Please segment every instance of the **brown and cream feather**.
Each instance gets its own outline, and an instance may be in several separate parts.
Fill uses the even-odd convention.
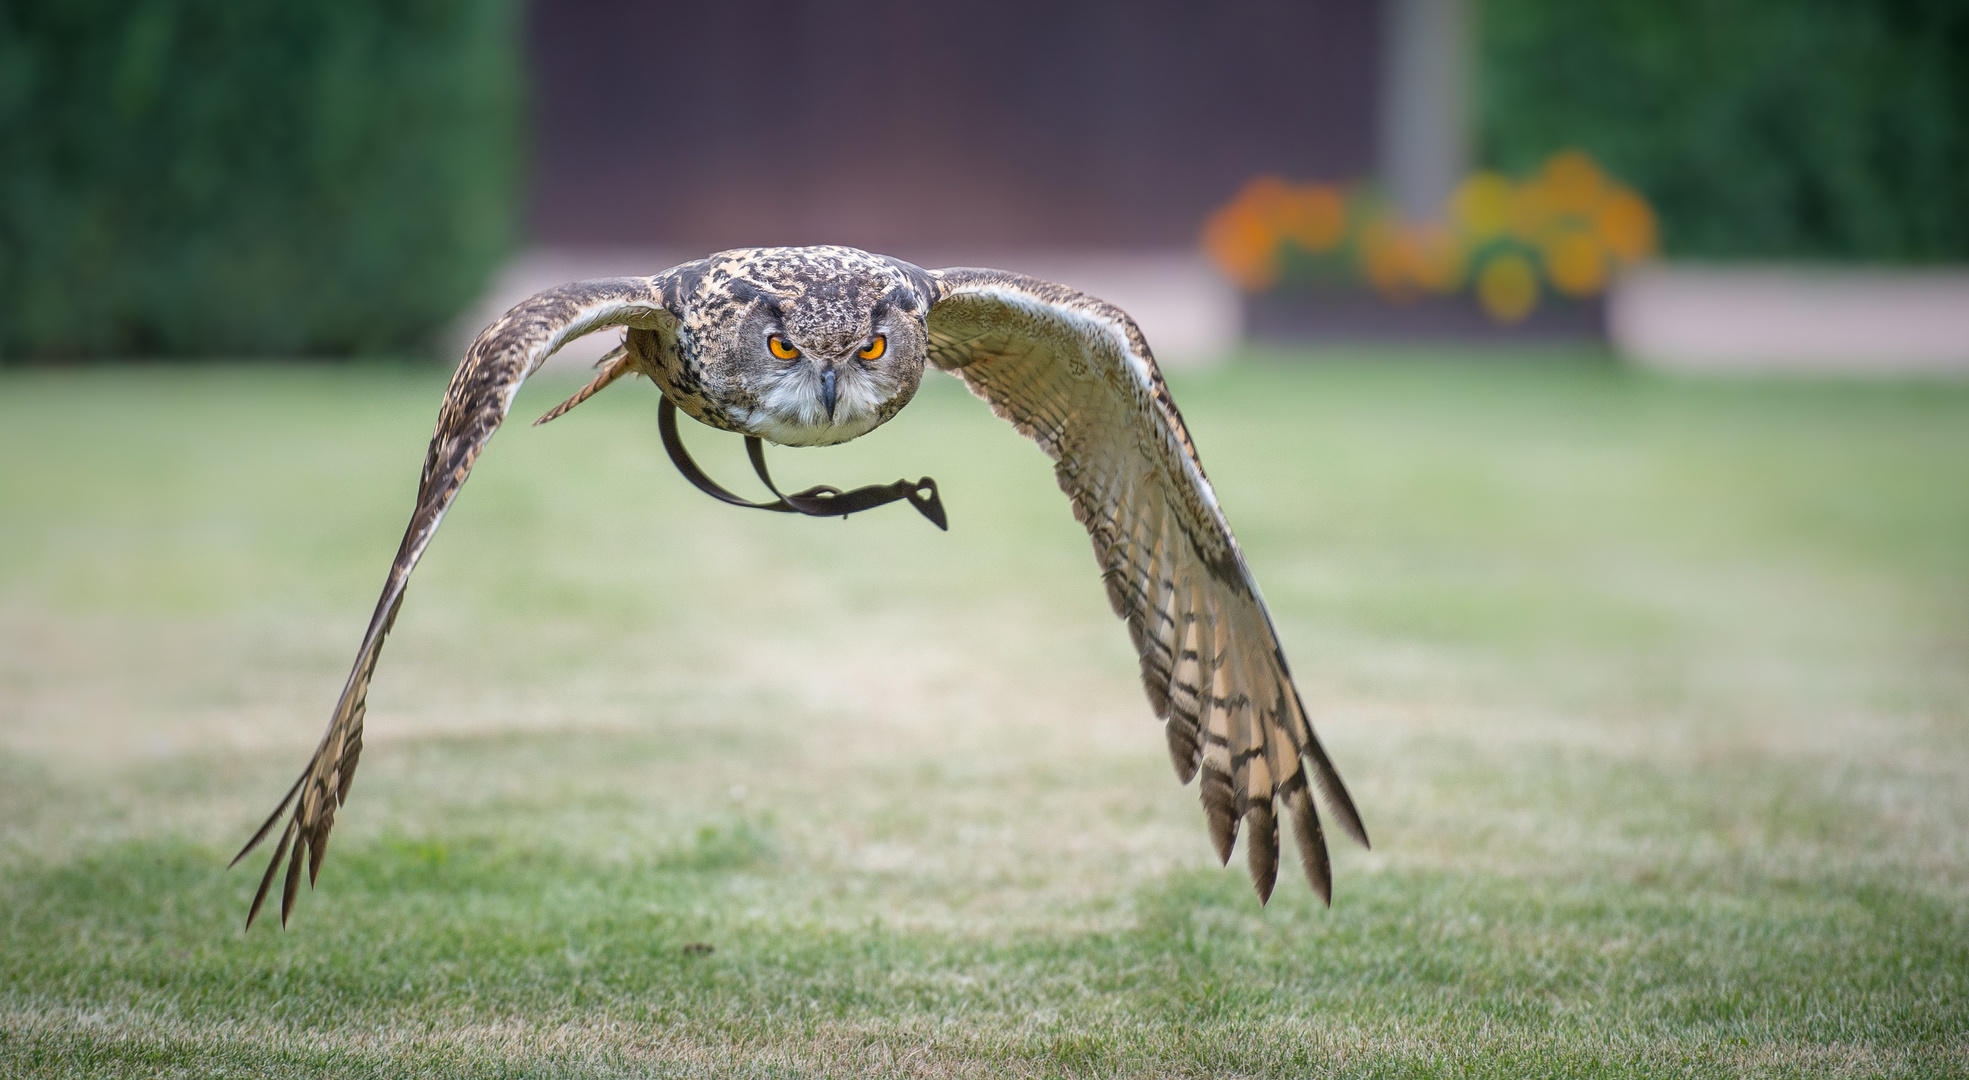
[[[1057,480],[1089,533],[1113,609],[1125,621],[1138,652],[1145,691],[1165,726],[1172,762],[1183,783],[1196,776],[1219,861],[1227,861],[1243,824],[1250,872],[1260,897],[1268,899],[1277,874],[1277,801],[1285,802],[1310,883],[1330,902],[1330,870],[1321,825],[1308,791],[1307,767],[1344,830],[1365,846],[1368,839],[1346,789],[1313,732],[1260,594],[1206,477],[1186,427],[1136,323],[1116,307],[1058,285],[991,269],[948,269],[937,273],[939,295],[928,319],[931,362],[953,372],[1055,460]]]
[[[414,512],[391,566],[386,583],[324,737],[294,786],[233,860],[234,866],[268,837],[285,812],[292,808],[249,911],[248,927],[263,904],[284,858],[288,860],[281,901],[282,924],[291,916],[304,861],[311,883],[318,874],[336,811],[346,798],[361,754],[367,690],[384,640],[396,617],[410,575],[486,443],[503,420],[521,384],[545,358],[571,338],[611,325],[675,330],[676,320],[662,302],[666,279],[614,279],[575,283],[544,292],[515,307],[476,338],[449,384],[422,472]]]

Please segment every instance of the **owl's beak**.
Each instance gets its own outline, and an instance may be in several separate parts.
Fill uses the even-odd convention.
[[[836,375],[834,369],[830,367],[824,370],[821,379],[821,399],[830,421],[834,418],[837,400]]]

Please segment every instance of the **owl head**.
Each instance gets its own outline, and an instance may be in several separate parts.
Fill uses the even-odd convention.
[[[704,396],[679,394],[679,404],[702,420],[784,445],[813,446],[842,443],[875,429],[908,403],[918,388],[926,361],[927,274],[908,264],[849,248],[738,249],[707,258],[694,283],[701,302],[692,307],[705,314],[699,326],[686,326]]]

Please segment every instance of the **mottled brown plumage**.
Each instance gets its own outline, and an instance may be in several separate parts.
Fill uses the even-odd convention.
[[[1058,482],[1090,534],[1109,598],[1139,651],[1144,687],[1165,728],[1175,770],[1184,782],[1197,777],[1213,844],[1226,862],[1243,826],[1251,875],[1261,899],[1269,898],[1277,873],[1277,802],[1286,805],[1309,882],[1330,903],[1329,858],[1309,788],[1316,784],[1347,833],[1366,845],[1366,835],[1344,786],[1312,731],[1266,609],[1147,344],[1131,319],[1115,307],[1062,286],[990,269],[927,270],[853,248],[744,248],[675,267],[653,277],[579,282],[549,290],[516,306],[476,338],[450,384],[425,463],[416,508],[325,736],[301,777],[234,862],[258,846],[292,807],[249,913],[249,926],[286,861],[281,912],[288,921],[305,861],[311,883],[319,871],[335,810],[346,798],[360,752],[368,681],[415,564],[524,379],[567,340],[604,327],[627,327],[621,352],[605,358],[598,379],[538,422],[552,419],[630,371],[650,376],[682,411],[711,426],[791,445],[825,445],[858,437],[894,416],[915,394],[926,361],[953,372],[1055,460]]]

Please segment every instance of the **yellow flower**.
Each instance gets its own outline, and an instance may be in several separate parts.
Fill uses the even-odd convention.
[[[1556,217],[1547,184],[1534,180],[1519,184],[1513,192],[1510,200],[1508,233],[1514,238],[1526,244],[1537,244],[1550,229]]]
[[[1654,213],[1645,200],[1630,190],[1620,189],[1610,194],[1594,216],[1594,230],[1601,243],[1622,261],[1632,263],[1652,255],[1656,251],[1657,229]]]
[[[1572,296],[1581,297],[1600,293],[1605,287],[1608,276],[1606,253],[1596,238],[1585,231],[1568,229],[1549,236],[1541,246],[1540,254],[1549,279],[1558,290]]]
[[[1249,291],[1260,291],[1275,283],[1281,271],[1277,254],[1278,239],[1268,222],[1245,201],[1240,200],[1218,210],[1207,219],[1203,232],[1203,246],[1216,265],[1236,284]]]
[[[1398,225],[1390,218],[1378,217],[1364,225],[1359,240],[1359,254],[1362,273],[1383,296],[1392,299],[1404,299],[1410,295],[1403,239]]]
[[[1402,248],[1409,279],[1424,289],[1443,294],[1455,292],[1462,282],[1465,253],[1459,238],[1451,228],[1438,224],[1423,224],[1404,230]]]
[[[1597,164],[1586,154],[1577,150],[1566,150],[1552,156],[1543,166],[1539,181],[1550,209],[1554,214],[1590,217],[1597,211],[1608,192],[1607,178]]]
[[[1495,172],[1483,171],[1472,175],[1460,185],[1451,200],[1452,218],[1467,235],[1480,242],[1501,234],[1511,225],[1513,207],[1513,192],[1511,182]]]
[[[1538,294],[1537,280],[1530,262],[1517,252],[1505,252],[1493,257],[1486,262],[1478,277],[1477,290],[1481,305],[1492,318],[1503,323],[1519,322],[1530,314],[1537,304]]]
[[[1274,205],[1274,219],[1280,233],[1309,252],[1324,253],[1337,248],[1346,235],[1347,213],[1344,196],[1336,189],[1326,185],[1310,184],[1291,191]]]

